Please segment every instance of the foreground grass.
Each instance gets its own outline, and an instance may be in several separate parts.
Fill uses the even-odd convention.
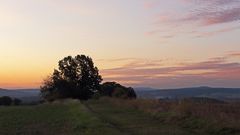
[[[110,99],[106,98],[98,101],[92,101],[88,102],[89,106],[98,113],[102,117],[116,124],[124,130],[126,130],[134,134],[163,134],[167,135],[171,134],[182,135],[180,134],[188,135],[186,134],[201,135],[240,135],[240,103],[217,103],[205,102],[183,101],[179,102],[175,101],[169,101],[147,100],[124,100]]]
[[[236,135],[240,134],[240,107],[238,104],[234,105],[230,104],[198,104],[190,102],[183,103],[152,100],[124,100],[104,98],[99,100],[92,100],[81,103],[78,101],[71,100],[62,102],[32,106],[0,107],[0,135],[79,135]]]
[[[102,134],[112,134],[116,135],[120,134],[120,132],[107,123],[102,121],[86,109],[84,105],[79,102],[74,103],[70,102],[68,103],[63,103],[47,104],[35,106],[30,106],[8,107],[0,107],[0,134],[3,135],[39,135],[74,135],[74,134],[78,135],[85,134],[83,135]]]
[[[103,99],[101,100],[95,100],[89,101],[85,103],[88,108],[93,112],[100,118],[108,122],[116,127],[125,134],[138,135],[189,135],[193,134],[193,133],[184,129],[177,125],[171,124],[173,125],[168,125],[157,119],[148,113],[145,113],[145,112],[132,107],[133,106],[127,106],[129,105],[127,102],[133,102],[131,101],[127,101],[125,105],[125,103],[120,102],[125,100],[109,99]]]

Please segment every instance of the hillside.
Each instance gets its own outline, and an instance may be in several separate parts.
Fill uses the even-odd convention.
[[[113,135],[157,135],[161,134],[168,135],[227,135],[235,135],[240,134],[240,122],[239,120],[240,106],[232,104],[198,104],[191,102],[186,103],[168,102],[162,102],[155,100],[123,100],[104,98],[105,99],[87,101],[82,103],[76,100],[67,100],[33,106],[0,107],[0,134],[9,135],[21,134],[28,135],[36,134],[41,135],[51,135],[55,134],[64,135]],[[199,111],[195,111],[198,105]]]
[[[201,87],[186,88],[172,89],[157,89],[145,87],[141,87],[137,88],[134,88],[138,98],[149,99],[167,99],[165,98],[172,99],[178,99],[196,97],[205,97],[217,99],[222,100],[228,100],[226,101],[232,100],[230,101],[240,100],[240,88],[221,88]],[[27,103],[34,102],[38,102],[40,99],[40,93],[39,89],[24,89],[12,90],[0,89],[0,96],[8,96],[21,99],[23,102]]]
[[[108,123],[103,122],[87,110],[85,106],[78,102],[73,102],[69,103],[64,103],[48,104],[36,106],[30,106],[8,107],[0,107],[0,115],[3,117],[0,117],[0,135],[13,135],[18,134],[31,135],[35,134],[46,135],[52,135],[56,134],[61,135],[72,135],[81,133],[84,134],[104,134],[105,132],[109,134],[118,134],[118,131],[108,125]]]
[[[232,100],[230,101],[240,100],[240,88],[221,88],[201,87],[186,88],[172,89],[157,89],[145,87],[141,87],[137,88],[134,88],[138,98],[151,99],[167,99],[165,98],[172,99],[178,99],[196,97],[205,97],[217,99],[222,100],[228,100],[226,101]],[[38,102],[40,99],[40,93],[39,89],[24,89],[12,90],[0,89],[0,96],[8,96],[21,99],[23,102],[27,103],[34,102]]]
[[[40,99],[40,91],[37,89],[19,89],[13,90],[1,89],[0,87],[0,97],[3,96],[8,96],[14,98],[18,98],[22,100],[22,101],[27,103],[32,102],[38,102]]]
[[[161,89],[143,88],[135,88],[137,94],[139,98],[158,99],[163,99],[167,98],[174,99],[179,99],[193,97],[206,97],[218,99],[223,100],[240,99],[240,88],[220,88],[202,87],[195,87],[193,88],[189,88],[171,89]]]

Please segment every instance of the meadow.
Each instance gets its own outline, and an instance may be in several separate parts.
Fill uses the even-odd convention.
[[[61,135],[132,135],[180,135],[236,135],[240,134],[240,107],[239,103],[200,102],[190,101],[171,101],[149,100],[135,99],[137,100],[129,100],[106,98],[102,98],[98,100],[92,100],[81,102],[77,100],[70,100],[58,101],[51,103],[44,103],[39,105],[29,106],[20,106],[0,107],[0,134],[9,135],[28,135],[37,134],[52,135],[56,134]]]

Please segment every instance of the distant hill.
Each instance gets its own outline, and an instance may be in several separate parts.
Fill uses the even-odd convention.
[[[139,98],[161,99],[169,98],[170,99],[179,99],[193,97],[205,97],[219,99],[223,100],[227,100],[240,99],[240,88],[220,88],[202,87],[187,88],[171,89],[160,89],[146,88],[140,87],[142,88],[135,88],[136,93]]]
[[[36,102],[40,100],[40,90],[38,89],[19,89],[13,90],[1,89],[0,87],[0,97],[3,96],[8,96],[14,98],[18,98],[22,100],[24,102]]]
[[[134,88],[136,92],[138,98],[155,99],[164,99],[168,98],[169,99],[178,99],[194,97],[204,97],[217,99],[222,100],[240,100],[240,88],[221,88],[201,87],[186,88],[172,89],[157,89],[145,87],[137,87],[139,88]],[[14,98],[18,98],[24,101],[25,102],[36,102],[40,100],[40,90],[38,89],[25,89],[11,90],[1,89],[0,87],[0,97],[3,96],[9,96]]]

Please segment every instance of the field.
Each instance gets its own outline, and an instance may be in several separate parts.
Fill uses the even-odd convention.
[[[84,102],[80,102],[75,100],[69,100],[43,104],[34,106],[22,106],[0,107],[0,135],[31,135],[35,134],[54,135],[119,135],[155,135],[203,135],[236,135],[240,134],[240,104],[206,103],[194,103],[190,101],[176,102],[149,100],[124,100],[104,98],[99,100],[92,100]]]

